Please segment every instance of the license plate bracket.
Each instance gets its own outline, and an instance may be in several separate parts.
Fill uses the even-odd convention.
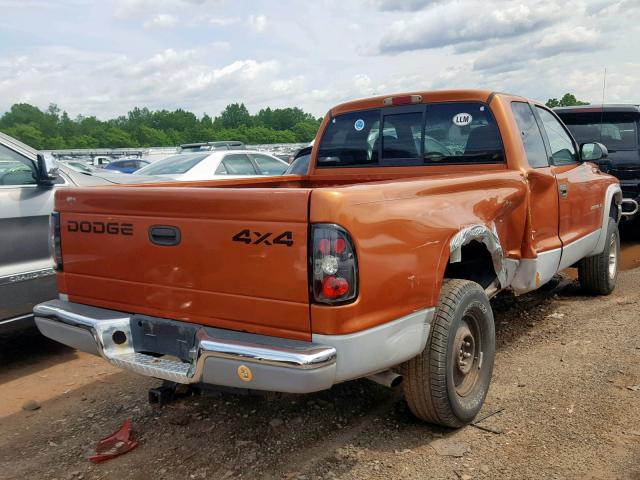
[[[145,353],[157,355],[168,355],[176,357],[184,361],[190,362],[193,358],[194,349],[196,342],[196,334],[200,326],[188,323],[142,315],[134,315],[131,319],[131,334],[135,351]]]

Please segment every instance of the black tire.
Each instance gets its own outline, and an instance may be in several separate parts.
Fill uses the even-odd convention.
[[[601,254],[584,258],[578,262],[578,276],[581,287],[586,292],[593,295],[607,295],[611,294],[615,287],[618,274],[618,267],[620,247],[620,238],[617,224],[614,219],[610,218],[608,220],[604,250]]]
[[[410,409],[415,416],[428,422],[448,427],[458,428],[471,422],[480,410],[489,388],[495,356],[495,330],[493,314],[488,298],[480,285],[468,280],[451,279],[444,281],[429,338],[423,352],[402,365],[404,395]],[[468,354],[470,360],[463,360],[464,354]]]

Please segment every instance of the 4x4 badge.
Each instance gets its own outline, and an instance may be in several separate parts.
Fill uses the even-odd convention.
[[[277,235],[272,238],[273,233],[264,233],[253,231],[253,232],[248,229],[244,229],[233,236],[232,240],[243,243],[256,245],[260,244],[271,245],[285,245],[289,247],[293,246],[293,235],[291,231],[286,231]]]

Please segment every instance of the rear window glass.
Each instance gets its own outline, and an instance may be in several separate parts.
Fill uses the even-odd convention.
[[[603,112],[563,113],[557,112],[569,129],[579,144],[595,142],[603,143],[610,150],[636,150],[638,146],[638,122],[640,115],[629,112]]]
[[[171,156],[155,162],[133,173],[148,175],[182,174],[188,171],[211,154],[210,152],[203,154],[184,154]]]
[[[460,163],[500,163],[504,161],[502,142],[495,120],[486,105],[475,102],[453,102],[446,103],[352,112],[334,117],[325,130],[320,143],[317,164],[318,168],[341,167],[430,165]]]
[[[384,160],[407,159],[420,159],[421,149],[420,144],[423,119],[423,112],[416,112],[414,113],[409,113],[389,115],[384,116],[382,134],[382,157]]]

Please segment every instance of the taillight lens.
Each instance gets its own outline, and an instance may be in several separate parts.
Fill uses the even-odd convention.
[[[58,212],[53,212],[50,217],[49,225],[50,229],[49,234],[49,251],[54,263],[54,269],[58,271],[63,271],[63,264],[61,247],[60,226],[60,216]]]
[[[311,227],[311,278],[313,298],[315,302],[329,304],[347,302],[357,298],[357,261],[354,246],[348,233],[341,227],[331,224],[316,224]]]

